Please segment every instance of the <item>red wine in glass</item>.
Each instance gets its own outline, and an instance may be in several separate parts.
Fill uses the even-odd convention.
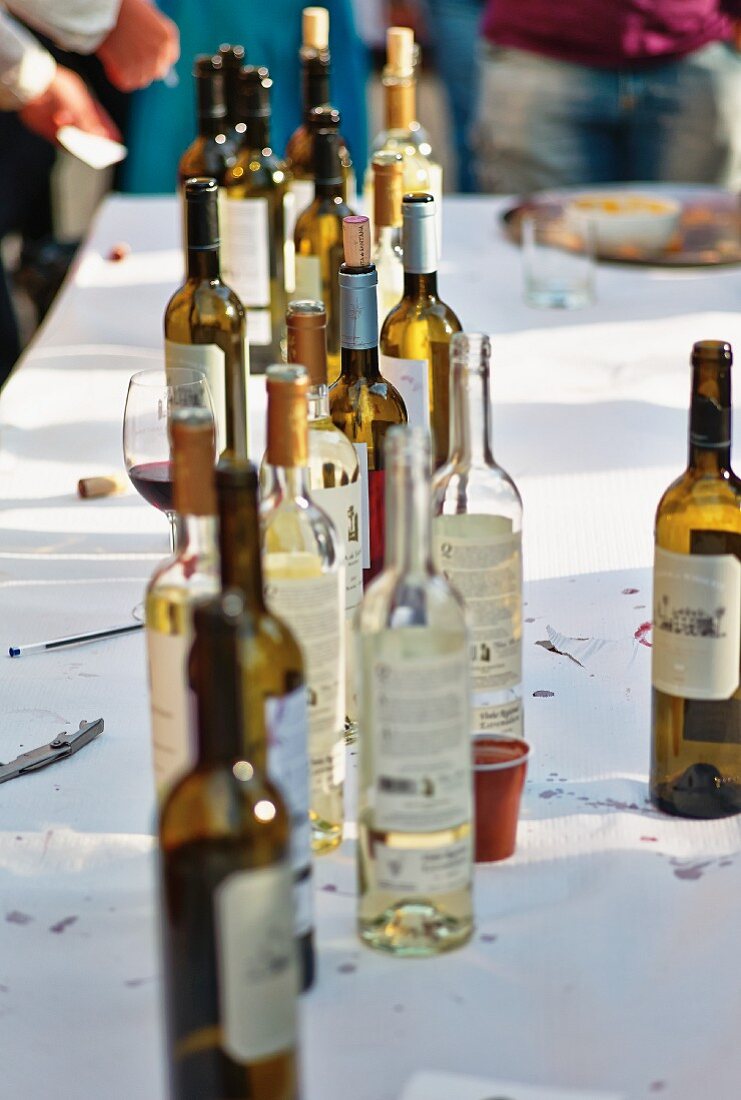
[[[160,461],[139,464],[132,467],[128,471],[130,480],[137,491],[147,502],[163,512],[172,512],[174,508],[173,499],[173,486],[172,461]]]

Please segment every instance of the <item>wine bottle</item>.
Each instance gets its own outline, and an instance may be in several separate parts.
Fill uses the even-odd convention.
[[[286,292],[294,287],[293,238],[286,233],[293,220],[293,196],[288,189],[289,176],[285,165],[270,148],[270,90],[272,85],[267,68],[246,66],[239,73],[238,114],[246,128],[235,164],[227,171],[225,200],[223,204],[224,231],[223,266],[226,280],[239,296],[247,313],[247,332],[253,371],[263,372],[268,364],[280,358],[280,339],[287,299]]]
[[[188,694],[186,663],[192,635],[192,608],[197,599],[218,591],[218,556],[216,544],[216,504],[213,485],[214,449],[214,423],[206,409],[178,409],[171,413],[170,429],[173,456],[174,506],[180,520],[179,550],[156,570],[148,585],[145,600],[145,617],[152,733],[154,777],[158,795],[162,798],[174,783],[194,763],[188,731]]]
[[[287,317],[287,362],[306,366],[309,380],[308,401],[309,488],[312,500],[330,518],[343,545],[345,560],[345,592],[344,607],[346,634],[346,737],[352,738],[357,732],[357,711],[352,630],[354,615],[362,597],[361,483],[358,459],[354,447],[330,419],[327,382],[326,315],[322,302],[309,300],[289,302]]]
[[[219,185],[223,185],[228,170],[236,161],[236,144],[235,135],[227,117],[224,68],[221,56],[199,55],[194,62],[193,73],[196,90],[198,135],[181,157],[178,168],[178,178],[181,188],[191,177],[213,177]]]
[[[385,127],[374,140],[372,152],[391,151],[401,152],[403,159],[403,190],[408,193],[422,192],[433,194],[439,210],[437,229],[439,252],[442,244],[442,168],[434,161],[428,136],[416,119],[416,83],[415,66],[419,48],[415,45],[413,29],[406,27],[390,27],[387,31],[387,61],[382,77],[385,99]],[[373,183],[372,166],[368,168],[365,180],[365,205],[369,212],[373,210]]]
[[[656,513],[653,610],[652,685],[652,751],[650,787],[652,801],[665,812],[696,818],[715,818],[741,812],[741,482],[731,468],[731,346],[721,341],[702,340],[692,350],[692,393],[689,430],[689,461],[687,469],[663,494]]]
[[[280,788],[291,816],[291,860],[294,882],[295,931],[300,965],[300,986],[303,991],[313,984],[315,969],[313,922],[313,892],[309,811],[308,710],[304,667],[300,647],[289,628],[269,611],[264,601],[256,470],[251,464],[220,461],[216,473],[220,527],[221,578],[224,589],[240,591],[243,602],[239,661],[242,675],[244,711],[251,717],[248,729],[250,744],[244,749],[248,759]]]
[[[389,151],[375,154],[372,159],[374,210],[373,216],[374,236],[373,261],[378,273],[380,316],[384,319],[399,302],[403,295],[404,281],[401,240],[403,176],[403,158],[399,152]]]
[[[450,389],[450,448],[447,462],[433,475],[433,544],[435,564],[465,601],[471,635],[469,667],[472,696],[472,730],[520,737],[523,732],[522,682],[522,501],[513,480],[494,460],[491,441],[490,342],[487,335],[457,333],[452,338]]]
[[[339,286],[337,276],[343,257],[342,223],[344,218],[353,214],[342,198],[339,134],[322,128],[315,134],[314,151],[315,196],[307,209],[299,216],[294,235],[296,259],[296,298],[319,299],[325,303],[327,323],[326,328],[327,360],[329,378],[333,382],[339,375],[340,353]]]
[[[407,408],[410,424],[431,429],[433,440],[433,455],[435,468],[443,463],[448,455],[450,344],[453,334],[462,328],[456,315],[438,296],[435,215],[436,204],[429,194],[404,195],[402,206],[403,222],[404,288],[403,298],[383,322],[380,335],[381,369],[402,394]]]
[[[271,366],[267,373],[268,417],[266,460],[271,478],[262,506],[263,565],[267,607],[286,622],[299,643],[304,659],[309,696],[310,808],[313,850],[318,853],[330,851],[341,843],[343,822],[345,696],[344,609],[345,590],[343,546],[330,520],[312,501],[308,487],[308,439],[307,374],[302,366]]]
[[[330,414],[334,423],[356,447],[361,471],[361,524],[364,584],[382,568],[384,542],[384,436],[389,426],[406,423],[407,417],[404,402],[397,390],[379,372],[378,357],[377,273],[370,259],[371,254],[368,218],[354,215],[343,222],[344,251],[345,261],[340,269],[341,375],[330,391]]]
[[[432,563],[429,435],[420,428],[392,427],[386,438],[386,551],[383,571],[366,590],[358,617],[361,671],[359,761],[359,888],[358,931],[366,945],[399,955],[431,955],[462,945],[472,934],[472,776],[467,626],[461,601]]]
[[[318,108],[330,107],[330,92],[329,11],[324,7],[306,7],[302,14],[302,44],[299,54],[302,76],[302,103],[303,121],[290,137],[284,154],[292,175],[291,188],[295,196],[297,213],[302,212],[314,198],[313,135],[318,127],[312,119],[312,112]],[[355,197],[355,176],[351,156],[344,140],[340,137],[344,202],[353,202]],[[336,126],[339,126],[339,112],[337,116]]]
[[[248,349],[245,338],[245,317],[239,298],[221,279],[219,253],[218,188],[214,179],[190,179],[185,184],[187,254],[187,279],[169,300],[164,319],[165,351],[166,367],[193,367],[203,372],[208,381],[216,418],[218,449],[237,458],[246,458],[248,421],[247,384],[249,369]]]
[[[190,660],[191,683],[197,700],[197,761],[167,797],[159,820],[162,945],[165,986],[171,1100],[203,1100],[207,1097],[231,1097],[246,1100],[299,1100],[296,1054],[297,979],[289,853],[290,822],[280,793],[245,753],[252,716],[243,709],[239,662],[243,600],[239,592],[227,591],[194,609],[195,640]]]
[[[239,121],[238,112],[238,100],[239,74],[246,61],[245,48],[239,44],[224,43],[219,48],[219,54],[221,58],[224,77],[224,96],[226,108],[226,120],[230,131],[236,135],[238,144],[241,137],[245,130],[245,125]]]

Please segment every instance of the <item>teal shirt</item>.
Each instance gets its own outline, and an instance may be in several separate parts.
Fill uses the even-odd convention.
[[[195,136],[195,89],[191,73],[193,58],[200,53],[214,53],[222,42],[240,43],[245,47],[247,64],[266,65],[272,78],[272,141],[274,150],[281,156],[289,137],[301,121],[300,65],[298,55],[301,42],[301,12],[307,0],[159,0],[159,8],[177,23],[181,38],[181,55],[176,67],[178,82],[174,88],[159,81],[132,96],[128,143],[129,153],[123,172],[123,190],[136,193],[167,193],[175,191],[178,160]],[[367,159],[366,81],[368,74],[368,52],[355,27],[351,0],[322,0],[330,13],[331,101],[342,113],[342,130],[360,177]]]

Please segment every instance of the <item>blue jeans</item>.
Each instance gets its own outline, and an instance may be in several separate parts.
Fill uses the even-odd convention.
[[[725,43],[713,43],[683,58],[648,68],[605,70],[563,62],[521,50],[485,45],[482,52],[479,106],[474,140],[480,189],[496,193],[516,193],[563,186],[633,180],[650,181],[714,183],[738,189],[741,184],[741,56]]]

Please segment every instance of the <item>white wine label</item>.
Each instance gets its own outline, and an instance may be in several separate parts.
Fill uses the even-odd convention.
[[[361,491],[361,535],[362,557],[362,569],[370,568],[370,522],[368,462],[367,443],[354,443],[353,445],[358,459]]]
[[[285,192],[283,200],[284,252],[284,286],[286,293],[290,296],[295,296],[296,280],[294,235],[297,216],[295,196],[290,189]]]
[[[741,562],[732,554],[707,555],[675,553],[656,546],[654,563],[654,611],[652,681],[654,687],[670,695],[697,700],[726,700],[738,689],[741,648]]]
[[[413,895],[427,897],[454,892],[469,887],[472,877],[472,842],[470,832],[467,838],[448,845],[423,849],[409,849],[390,846],[374,840],[372,852],[375,863],[376,889],[393,893],[396,897]]]
[[[454,653],[441,656],[405,657],[398,637],[386,645],[382,634],[375,639],[383,648],[385,659],[374,658],[370,673],[370,699],[365,702],[364,719],[370,715],[369,731],[373,746],[375,829],[389,831],[432,831],[455,827],[470,819],[472,773],[467,660],[463,645]],[[385,632],[386,637],[430,633],[414,627]]]
[[[266,309],[258,310],[246,310],[246,329],[248,344],[255,346],[268,346],[272,341],[272,324],[270,310]]]
[[[331,793],[345,781],[345,746],[344,739],[335,742],[330,751],[311,756],[311,766],[312,786],[315,791],[325,794]]]
[[[382,376],[397,389],[403,398],[407,411],[409,426],[430,430],[429,367],[427,360],[407,359],[380,355],[380,368]]]
[[[222,349],[214,344],[181,344],[165,339],[165,358],[166,370],[173,368],[189,368],[201,371],[205,375],[209,387],[217,431],[217,449],[220,453],[226,445],[226,374],[225,355]]]
[[[282,793],[291,818],[291,863],[294,874],[294,898],[296,914],[296,934],[301,935],[312,927],[311,882],[311,828],[309,818],[309,775],[307,690],[302,686],[283,696],[269,696],[265,702],[265,721],[268,744],[268,774]]]
[[[294,197],[295,203],[295,222],[313,201],[315,196],[315,188],[314,181],[310,179],[293,179],[290,184],[290,189]]]
[[[309,704],[309,749],[311,780],[311,803],[326,790],[327,771],[324,762],[333,754],[344,729],[345,709],[344,616],[344,594],[341,590],[342,572],[321,574],[300,578],[280,576],[287,564],[294,562],[299,556],[266,553],[264,560],[266,600],[271,610],[289,626],[300,645],[304,658]]]
[[[165,634],[146,627],[147,642],[155,784],[159,795],[163,797],[177,780],[193,765],[195,758],[195,746],[191,728],[191,713],[186,666],[192,638],[191,630],[186,635]]]
[[[280,865],[233,873],[221,882],[215,891],[214,900],[220,1019],[223,1048],[232,1059],[241,1063],[258,1061],[291,1049],[296,1041],[296,999],[298,988],[298,968],[294,934],[290,868],[287,862]]]
[[[502,703],[494,704],[479,701],[485,700],[487,692],[472,692],[472,731],[478,733],[489,733],[504,734],[515,737],[522,737],[524,723],[522,698],[514,697]]]
[[[345,549],[345,608],[346,614],[352,613],[362,600],[362,515],[361,482],[360,478],[349,484],[332,488],[311,488],[311,496],[315,503],[330,518]]]
[[[319,257],[314,255],[304,255],[298,254],[295,258],[296,281],[295,292],[296,299],[317,299],[322,300],[321,262]]]
[[[223,281],[238,294],[245,308],[270,306],[270,249],[269,204],[267,198],[253,198],[245,199],[227,198],[222,207],[223,222],[221,234],[221,245]],[[256,342],[250,333],[250,343]]]
[[[512,531],[511,521],[505,517],[482,515],[443,515],[435,518],[433,525],[433,547],[436,564],[464,600],[469,616],[472,700],[474,711],[473,731],[522,734],[522,707],[519,700],[511,699],[503,704],[498,692],[517,687],[522,680],[522,566],[521,533]]]

